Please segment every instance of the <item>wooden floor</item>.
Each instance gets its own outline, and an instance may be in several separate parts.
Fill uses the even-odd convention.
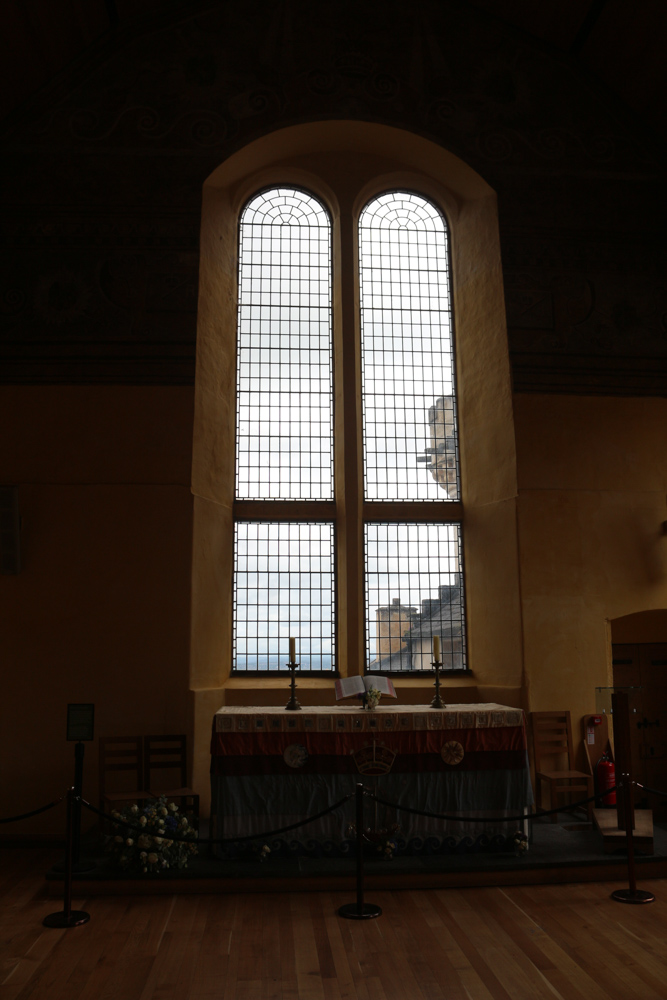
[[[641,883],[656,894],[657,902],[643,906],[620,905],[609,898],[617,883],[374,892],[369,899],[383,907],[382,917],[364,923],[342,920],[336,910],[350,895],[335,892],[107,897],[74,900],[74,907],[90,912],[90,923],[67,931],[43,928],[43,916],[61,908],[43,894],[43,872],[55,860],[53,851],[5,850],[0,855],[0,1000],[301,1000],[576,1000],[648,1000],[667,997],[667,879]]]

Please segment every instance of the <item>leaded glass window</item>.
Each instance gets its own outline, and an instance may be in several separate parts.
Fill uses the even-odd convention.
[[[364,491],[367,502],[393,502],[394,522],[365,524],[365,578],[367,670],[380,672],[431,669],[433,637],[439,636],[443,668],[453,670],[466,668],[464,594],[461,567],[461,526],[457,523],[407,523],[415,504],[459,501],[460,489],[448,232],[444,217],[432,203],[416,193],[395,191],[376,196],[361,213],[359,224]],[[433,513],[434,522],[444,516]]]
[[[436,206],[418,193],[395,191],[375,196],[358,218],[361,344],[343,328],[343,354],[334,373],[332,341],[332,228],[328,212],[312,194],[282,185],[254,195],[241,214],[239,232],[236,475],[233,613],[234,670],[247,674],[286,669],[290,637],[295,637],[302,671],[329,672],[336,670],[336,548],[342,543],[347,568],[364,560],[366,671],[413,672],[431,668],[433,635],[440,637],[443,668],[466,669],[458,430],[447,222]],[[350,441],[334,442],[333,399],[334,376],[340,378],[336,396],[348,427],[360,393],[363,470],[358,497],[334,496],[334,456],[343,463]],[[349,375],[360,355],[362,378],[350,387]],[[344,542],[338,538],[338,516],[345,510]],[[340,481],[350,490],[349,463]],[[355,548],[354,536],[363,536],[363,550]],[[354,528],[349,510],[360,511]]]
[[[257,194],[243,210],[240,226],[237,382],[237,499],[332,499],[333,493],[332,360],[331,329],[331,226],[325,208],[312,196],[296,189],[277,188]]]
[[[362,212],[359,225],[362,358],[362,382],[365,498],[382,501],[459,499],[459,486],[448,238],[446,223],[440,212],[425,198],[409,192],[388,192],[374,199]]]
[[[236,569],[234,583],[234,658],[237,671],[285,670],[289,657],[289,637],[296,637],[297,658],[302,670],[330,671],[335,665],[334,632],[334,542],[332,524],[298,522],[256,523],[238,522],[235,527]]]

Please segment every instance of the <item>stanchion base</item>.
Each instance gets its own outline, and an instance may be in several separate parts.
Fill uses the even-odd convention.
[[[67,928],[81,925],[87,923],[90,919],[90,915],[84,911],[78,911],[72,910],[69,915],[64,911],[53,913],[45,917],[43,921],[44,926],[52,928]]]
[[[611,898],[617,901],[633,904],[638,904],[649,903],[655,901],[655,897],[651,892],[644,890],[638,890],[632,891],[629,889],[615,890],[611,895]]]
[[[357,903],[344,904],[339,908],[338,912],[340,916],[349,919],[355,919],[359,920],[376,918],[382,914],[382,909],[375,904],[369,903],[363,903],[361,912]]]

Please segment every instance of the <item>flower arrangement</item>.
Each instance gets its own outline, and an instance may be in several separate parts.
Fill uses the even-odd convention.
[[[376,835],[376,839],[371,842],[375,842],[376,852],[381,856],[381,860],[391,860],[398,848],[398,835],[400,832],[399,824],[395,824],[389,828],[378,831]]]
[[[524,832],[518,829],[513,836],[514,852],[517,857],[522,857],[528,852],[529,846],[528,838]]]
[[[392,824],[391,826],[374,831],[369,827],[363,830],[362,837],[363,841],[371,847],[375,854],[381,856],[376,860],[391,860],[398,849],[398,836],[401,831],[400,824]],[[350,824],[347,829],[347,835],[352,838],[356,838],[356,825]]]
[[[362,708],[368,710],[374,710],[379,703],[381,697],[381,693],[376,687],[369,687],[361,697],[362,699]]]
[[[112,811],[114,831],[107,841],[107,849],[114,864],[127,871],[156,872],[171,868],[182,869],[187,867],[189,858],[197,853],[196,832],[187,816],[180,815],[176,804],[162,797],[155,800],[150,800],[142,807],[135,804],[118,811]],[[186,839],[171,839],[170,834]]]

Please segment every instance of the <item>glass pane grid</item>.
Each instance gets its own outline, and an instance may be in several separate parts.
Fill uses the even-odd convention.
[[[233,666],[236,671],[249,672],[286,670],[289,659],[289,637],[296,638],[296,659],[303,671],[335,671],[334,618],[334,532],[332,523],[256,522],[238,522],[235,526],[233,612],[234,627],[233,646]]]
[[[463,578],[461,568],[461,530],[459,524],[373,524],[365,525],[366,601],[366,643],[369,672],[385,672],[432,670],[432,638],[439,635],[443,670],[466,669],[466,653]]]
[[[362,347],[362,386],[364,433],[364,487],[367,500],[455,500],[459,498],[459,470],[456,416],[447,229],[443,217],[435,207],[418,195],[393,191],[376,198],[362,213],[359,226]]]
[[[248,204],[241,219],[240,242],[237,381],[236,499],[279,499],[330,500],[333,495],[333,461],[331,297],[331,235],[329,218],[320,204],[305,192],[281,188],[261,193]]]

